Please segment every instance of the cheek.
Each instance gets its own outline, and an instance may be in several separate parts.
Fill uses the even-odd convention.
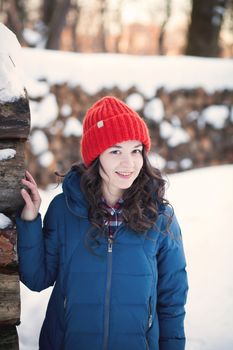
[[[137,165],[137,169],[140,171],[143,165],[143,158],[141,157],[138,161]]]

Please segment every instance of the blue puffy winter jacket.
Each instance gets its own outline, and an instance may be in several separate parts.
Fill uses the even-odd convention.
[[[184,305],[186,300],[187,284],[183,247],[179,226],[174,215],[168,232],[164,232],[171,209],[167,205],[162,208],[155,226],[144,234],[138,234],[122,225],[117,229],[111,248],[106,238],[99,238],[100,244],[92,253],[86,248],[85,239],[87,230],[91,227],[88,217],[88,209],[85,197],[80,189],[79,178],[76,172],[72,171],[64,178],[63,193],[55,197],[49,207],[44,220],[43,231],[40,216],[30,222],[17,218],[19,264],[21,281],[32,290],[39,291],[54,285],[41,331],[39,343],[41,350],[183,350],[185,346],[185,339],[183,323],[185,314]]]

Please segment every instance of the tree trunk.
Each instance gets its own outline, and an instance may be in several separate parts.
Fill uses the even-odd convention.
[[[165,18],[161,26],[158,41],[158,47],[159,55],[163,55],[165,54],[164,47],[164,40],[166,29],[167,24],[171,15],[171,0],[166,0],[166,9]]]
[[[51,21],[49,25],[48,37],[46,45],[47,50],[48,49],[53,49],[55,50],[59,49],[60,41],[61,34],[66,21],[66,16],[70,7],[71,1],[72,0],[59,0],[56,7],[54,10],[53,15]]]
[[[107,52],[106,45],[106,33],[105,22],[106,4],[106,0],[100,0],[100,25],[98,34],[98,38],[99,48],[100,52]]]
[[[6,23],[7,27],[13,31],[16,35],[21,43],[25,42],[24,41],[22,33],[23,31],[23,18],[21,18],[20,14],[17,7],[17,1],[15,0],[8,0],[6,9],[7,19]],[[21,4],[20,4],[21,6],[23,5]]]
[[[215,57],[219,56],[220,51],[219,42],[219,35],[222,23],[224,12],[227,4],[227,0],[193,0],[193,5],[191,17],[191,21],[188,32],[186,52],[187,55],[199,56],[208,57]]]
[[[45,0],[43,1],[42,10],[42,18],[43,22],[48,26],[51,21],[52,17],[57,4],[57,0]]]

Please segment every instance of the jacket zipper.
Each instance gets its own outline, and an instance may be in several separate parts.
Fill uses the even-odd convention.
[[[107,282],[106,286],[105,305],[105,310],[104,329],[104,335],[103,350],[107,350],[108,348],[109,327],[110,309],[110,295],[111,289],[112,269],[112,256],[113,240],[112,238],[108,238],[108,247],[107,266]]]
[[[148,306],[148,327],[147,331],[148,330],[151,328],[152,324],[152,310],[151,301],[151,297],[150,295]]]
[[[149,297],[148,308],[148,321],[146,333],[146,338],[145,336],[147,350],[149,350],[149,344],[147,332],[148,332],[152,325],[152,313],[151,300],[151,296]]]

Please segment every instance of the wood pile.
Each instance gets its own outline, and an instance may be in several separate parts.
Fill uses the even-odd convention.
[[[142,105],[137,111],[146,121],[149,127],[152,140],[152,154],[157,154],[164,159],[165,163],[162,170],[166,173],[172,173],[200,167],[224,164],[228,164],[233,162],[233,143],[232,139],[233,129],[233,113],[232,109],[233,101],[233,91],[229,90],[207,92],[203,88],[187,89],[182,89],[171,91],[167,91],[163,88],[158,89],[155,93],[153,97],[147,98],[137,88],[133,86],[127,90],[123,91],[116,87],[110,89],[103,88],[94,95],[90,95],[79,86],[73,87],[69,87],[68,82],[60,85],[52,85],[49,92],[55,95],[58,108],[58,112],[57,119],[43,128],[36,127],[32,128],[31,135],[38,129],[43,130],[48,140],[48,149],[53,155],[53,161],[47,166],[41,166],[39,159],[41,154],[35,156],[28,142],[27,149],[28,168],[34,175],[40,187],[46,187],[49,183],[53,183],[57,181],[53,171],[59,170],[62,174],[66,172],[74,162],[81,160],[80,156],[79,147],[80,136],[73,135],[66,137],[63,132],[68,119],[72,117],[76,119],[82,123],[83,118],[87,109],[98,99],[106,95],[113,95],[125,101],[131,96],[137,94],[143,101]],[[224,125],[220,128],[216,128],[209,121],[204,121],[203,116],[204,111],[211,106],[224,106],[228,112]],[[171,128],[182,129],[188,136],[189,140],[185,142],[180,142],[175,145],[169,144],[169,139],[161,136],[161,127],[164,122]],[[154,99],[160,100],[163,107],[163,119],[159,121],[155,119],[146,117],[146,105]],[[70,115],[63,116],[62,108],[66,105],[70,106]],[[39,101],[43,100],[43,96],[33,100]]]
[[[18,268],[16,246],[16,235],[15,218],[16,212],[23,206],[23,201],[20,193],[21,185],[21,180],[24,175],[25,169],[24,157],[25,142],[28,136],[30,127],[30,116],[28,100],[26,96],[11,102],[0,102],[0,203],[0,292],[0,350],[14,350],[19,349],[17,332],[16,327],[20,322],[20,294]]]

